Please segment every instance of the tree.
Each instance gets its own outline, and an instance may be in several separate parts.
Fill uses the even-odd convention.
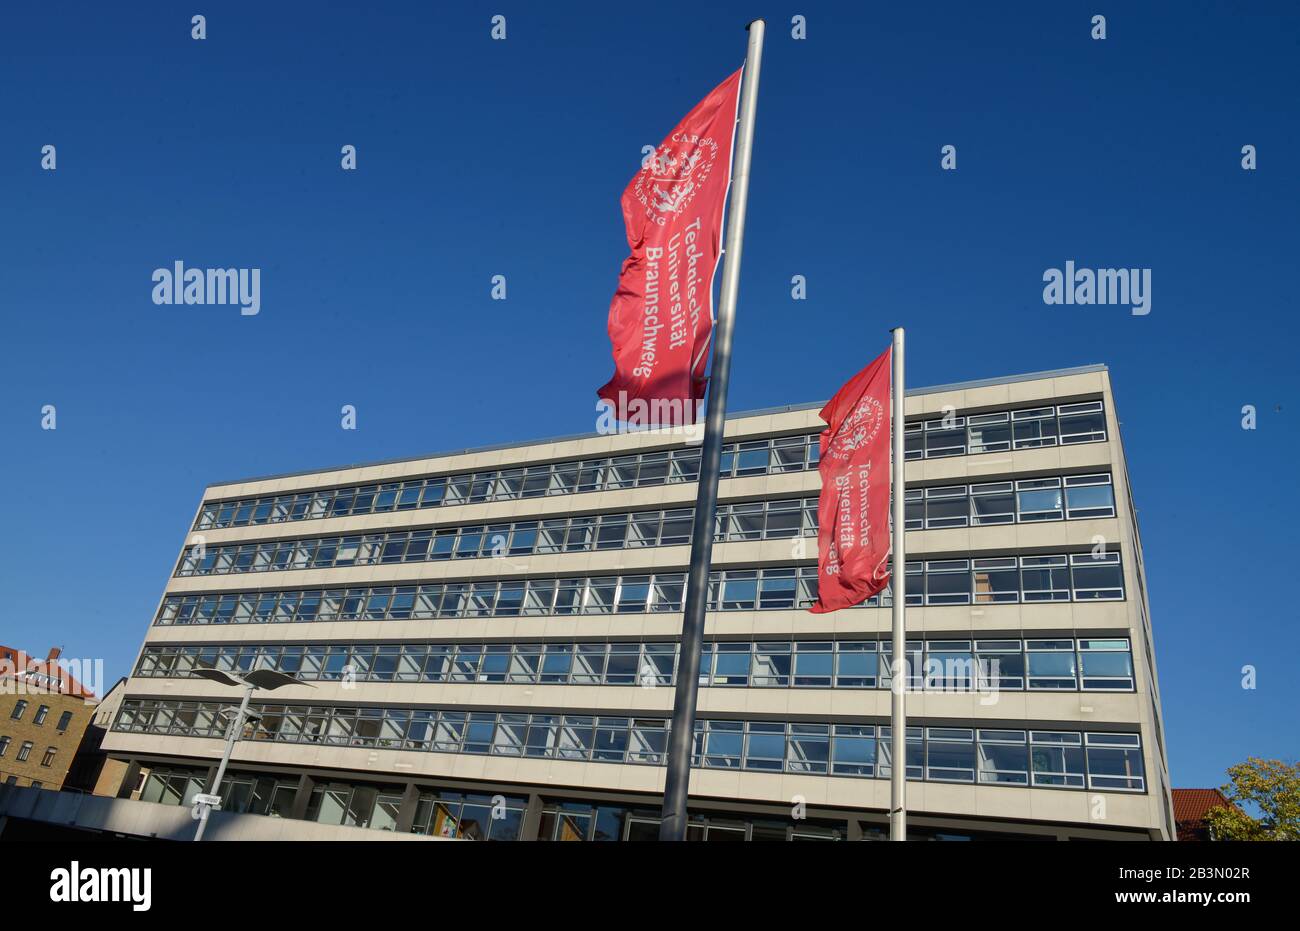
[[[1267,760],[1251,757],[1227,769],[1231,784],[1222,786],[1221,790],[1234,806],[1211,809],[1204,817],[1216,840],[1300,841],[1300,764],[1289,764],[1279,760]],[[1260,817],[1254,818],[1244,810],[1243,804],[1260,813]]]

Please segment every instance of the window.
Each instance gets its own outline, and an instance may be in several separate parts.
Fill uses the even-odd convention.
[[[806,468],[807,448],[808,438],[800,436],[783,438],[775,440],[773,444],[771,471],[777,473],[800,471]]]
[[[703,721],[703,763],[698,765],[713,768],[740,769],[744,739],[744,723],[737,721]]]
[[[923,779],[925,751],[923,738],[924,728],[909,726],[906,730],[905,745],[906,759],[905,764],[906,778],[919,780]],[[881,726],[879,730],[879,742],[878,749],[880,757],[879,774],[882,779],[891,777],[892,743],[892,729],[888,726]]]
[[[626,643],[610,644],[607,655],[604,680],[606,684],[617,685],[631,685],[638,682],[640,649],[638,644]]]
[[[1027,602],[1056,601],[1068,601],[1070,597],[1070,584],[1067,560],[1065,556],[1020,557],[1023,599]]]
[[[1106,438],[1105,414],[1100,401],[1059,406],[1060,422],[1060,438],[1062,444],[1070,444],[1101,441]]]
[[[796,723],[789,726],[790,734],[787,746],[786,770],[790,772],[824,774],[828,772],[830,753],[830,725]]]
[[[795,645],[788,642],[758,642],[754,646],[751,682],[752,687],[786,687],[790,686],[792,665],[791,652]],[[828,676],[825,685],[830,685]],[[828,643],[825,647],[833,646]],[[809,682],[810,685],[819,683]]]
[[[877,645],[875,641],[863,641],[861,642],[841,642],[837,644],[836,655],[836,673],[835,686],[839,688],[875,688],[877,679]]]
[[[976,665],[969,641],[947,641],[934,640],[926,642],[924,677],[925,690],[972,691],[976,681]]]
[[[929,488],[925,490],[926,510],[925,525],[927,529],[937,529],[967,526],[970,518],[970,508],[966,486]]]
[[[973,415],[967,418],[970,439],[969,450],[971,454],[990,452],[1008,451],[1011,447],[1011,439],[1010,414],[1005,412],[991,414]]]
[[[1081,734],[1070,732],[1030,731],[1030,756],[1032,767],[1032,785],[1037,786],[1053,786],[1082,788],[1084,784],[1084,761]]]
[[[906,530],[920,530],[925,528],[925,489],[910,489],[905,491],[904,517]]]
[[[25,741],[21,745],[16,757],[17,762],[25,762],[28,758],[34,745],[32,741]]]
[[[926,458],[942,457],[966,454],[966,439],[965,418],[953,416],[937,420],[929,420],[924,423],[924,449]]]
[[[1103,473],[1095,475],[1073,476],[1064,478],[1067,520],[1111,517],[1115,515],[1113,491],[1110,474]]]
[[[1028,689],[1033,690],[1072,690],[1076,688],[1075,649],[1073,640],[1039,640],[1026,640],[1028,667]]]
[[[748,726],[745,744],[744,769],[751,770],[780,771],[784,768],[785,740],[786,725],[777,723],[750,722]]]
[[[971,600],[971,580],[969,560],[940,560],[925,563],[925,604],[930,605],[959,604],[969,604]],[[909,592],[911,587],[909,579]]]
[[[754,571],[732,571],[726,572],[723,588],[722,610],[749,610],[756,607],[758,583],[758,573]]]
[[[582,716],[564,715],[563,724],[559,732],[557,754],[560,759],[586,760],[590,758],[594,740],[594,718]]]
[[[0,736],[0,758],[2,758],[6,755],[12,739],[6,735],[4,736]]]
[[[1000,690],[1022,690],[1025,686],[1025,663],[1021,640],[989,640],[975,640],[976,663],[978,676],[977,687],[980,691]]]
[[[972,485],[970,489],[971,524],[975,526],[983,526],[1013,523],[1016,519],[1016,506],[1012,482],[997,482]]]
[[[737,477],[762,474],[767,472],[769,464],[769,441],[764,441],[740,443],[736,456],[736,468],[735,473]]]
[[[47,767],[51,766],[57,752],[57,748],[53,746],[49,746],[43,755],[40,765],[43,767]]]
[[[751,669],[751,656],[752,644],[745,642],[737,643],[723,642],[714,645],[714,668],[712,686],[748,686]]]
[[[674,451],[671,456],[671,462],[668,483],[691,482],[698,479],[700,468],[700,449]]]
[[[644,655],[641,669],[638,675],[638,683],[644,685],[653,683],[662,685],[671,684],[674,680],[676,657],[676,644],[670,643],[654,644],[643,645]]]
[[[763,609],[788,609],[793,607],[796,599],[796,569],[769,569],[762,572],[759,607]]]
[[[526,799],[506,796],[503,806],[498,806],[493,796],[472,794],[439,789],[421,792],[411,828],[412,833],[482,841],[517,841],[521,832]]]
[[[1134,689],[1133,666],[1129,641],[1125,639],[1084,639],[1079,641],[1080,674],[1083,690],[1119,690],[1130,691]]]
[[[974,602],[978,604],[1015,603],[1020,600],[1020,574],[1017,567],[1017,561],[1014,557],[977,559],[972,561],[973,571]]]
[[[1013,444],[1015,449],[1041,448],[1056,445],[1057,439],[1055,409],[1050,407],[1011,412]]]
[[[682,610],[685,586],[685,576],[678,574],[655,575],[654,582],[653,610],[674,612]]]
[[[923,427],[921,423],[905,424],[904,434],[905,446],[905,460],[911,460],[924,459],[924,442]]]
[[[556,715],[546,715],[534,714],[528,723],[523,748],[523,754],[532,757],[549,757],[554,755],[560,717]]]
[[[1073,581],[1075,600],[1119,600],[1124,597],[1123,574],[1118,553],[1100,553],[1098,554],[1079,554],[1070,556],[1070,562]]]
[[[951,728],[926,728],[926,779],[932,781],[955,782],[973,782],[975,769],[974,733],[971,729]]]
[[[621,762],[625,759],[629,744],[629,718],[603,717],[596,718],[591,760],[598,761]]]
[[[21,720],[29,704],[28,701],[20,699],[16,702],[13,710],[11,714],[11,720]]]
[[[1016,482],[1018,516],[1021,522],[1034,522],[1060,520],[1064,518],[1061,479],[1057,478],[1021,480]]]
[[[1108,734],[1088,733],[1086,737],[1089,788],[1136,791],[1144,791],[1144,768],[1139,739],[1137,734]]]
[[[795,644],[794,686],[802,688],[826,688],[831,686],[834,667],[833,642],[812,642],[800,641]]]
[[[1026,735],[1024,731],[987,729],[980,729],[978,735],[979,782],[984,783],[1016,785],[1028,785],[1028,780]]]
[[[909,689],[920,689],[922,685],[923,661],[923,641],[907,640],[904,645],[904,657]],[[884,643],[878,652],[879,664],[879,687],[888,689],[892,687],[892,667],[893,659],[890,643]]]

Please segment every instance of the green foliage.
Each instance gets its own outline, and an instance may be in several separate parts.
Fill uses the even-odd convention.
[[[1231,783],[1220,788],[1223,793],[1235,806],[1244,806],[1259,813],[1259,818],[1253,817],[1240,807],[1211,809],[1205,818],[1215,840],[1242,840],[1263,841],[1300,840],[1300,764],[1289,764],[1279,760],[1267,760],[1251,757],[1245,762],[1230,767],[1228,773]]]

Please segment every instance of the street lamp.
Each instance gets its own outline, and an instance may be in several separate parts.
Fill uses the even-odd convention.
[[[200,666],[191,670],[191,675],[229,686],[242,686],[244,690],[241,703],[228,724],[223,755],[209,792],[195,796],[194,803],[195,815],[199,822],[193,841],[201,841],[208,821],[210,810],[220,804],[219,789],[236,741],[250,715],[248,708],[253,691],[259,689],[270,691],[288,685],[310,685],[291,675],[268,669],[258,669],[247,672],[228,673],[210,667]]]

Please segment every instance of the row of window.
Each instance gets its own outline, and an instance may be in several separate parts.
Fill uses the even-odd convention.
[[[522,841],[527,798],[518,795],[472,793],[444,787],[419,787],[409,830],[413,833],[470,840]],[[656,841],[659,832],[660,810],[649,803],[620,803],[564,799],[545,799],[535,840],[563,842]],[[831,841],[845,839],[847,826],[844,820],[786,819],[766,815],[691,809],[686,839],[693,841]],[[401,822],[403,786],[333,781],[313,786],[304,818],[315,822],[397,831]],[[297,778],[236,771],[227,775],[221,787],[222,811],[290,818],[299,782]],[[144,800],[189,807],[195,794],[204,791],[205,771],[167,766],[150,771],[141,795]],[[909,826],[909,839],[964,841],[976,839],[1019,840],[1052,840],[1051,835],[977,832]],[[864,840],[885,840],[888,834],[876,824],[861,825]]]
[[[476,617],[588,615],[682,611],[686,581],[685,573],[542,579],[493,580],[301,590],[167,595],[154,622],[159,625],[273,623],[351,620],[393,620]],[[1124,598],[1123,573],[1119,553],[1086,554],[941,560],[907,563],[907,605],[947,605],[1115,600]],[[708,610],[717,611],[808,608],[816,599],[818,579],[816,566],[729,570],[710,574]],[[889,588],[861,605],[881,608],[893,604]]]
[[[692,535],[693,507],[667,510],[568,517],[495,524],[380,532],[368,534],[209,546],[186,546],[175,572],[180,577],[497,557],[509,557],[690,544]],[[910,530],[1114,517],[1114,502],[1110,474],[1084,475],[918,489],[906,492],[906,527]],[[818,528],[818,498],[811,497],[720,505],[715,520],[715,542],[731,542],[816,536]]]
[[[547,713],[469,712],[431,709],[261,705],[256,708],[261,719],[246,726],[245,738],[283,742],[616,763],[663,765],[666,753],[669,720],[650,717],[591,716]],[[1145,791],[1141,744],[1138,734],[920,726],[907,728],[907,778],[931,781],[1132,791]],[[891,762],[890,727],[873,724],[836,724],[698,720],[693,743],[693,765],[706,768],[877,778],[889,778]],[[129,699],[122,703],[115,730],[181,736],[218,737],[225,732],[220,703]]]
[[[412,833],[468,840],[513,841],[520,839],[527,803],[524,797],[465,793],[440,788],[420,790],[410,829]],[[387,787],[341,782],[331,782],[313,787],[305,815],[305,820],[334,825],[345,825],[392,831],[396,831],[404,792],[400,786]]]
[[[657,808],[603,802],[557,801],[546,804],[543,809],[537,840],[563,842],[658,841],[661,814]],[[689,841],[723,842],[768,841],[833,841],[843,839],[846,827],[843,821],[827,822],[804,818],[792,821],[729,812],[716,814],[691,810],[685,838]]]
[[[218,791],[222,798],[221,810],[238,814],[254,814],[272,817],[290,817],[299,782],[297,777],[283,777],[227,772]],[[164,804],[191,806],[195,794],[206,792],[207,770],[183,768],[153,767],[141,787],[140,796],[142,801]]]
[[[1049,447],[1103,441],[1107,438],[1105,412],[1101,401],[962,416],[951,416],[906,424],[905,430],[905,458],[909,460]]]
[[[692,536],[693,508],[583,516],[495,524],[406,530],[357,535],[210,546],[187,546],[175,572],[177,577],[434,561],[460,559],[550,554],[690,544]],[[721,541],[787,538],[817,533],[817,498],[794,499],[720,505],[715,521],[715,539]]]
[[[268,524],[501,500],[512,500],[595,491],[691,482],[698,480],[700,449],[689,448],[606,458],[578,460],[464,474],[204,503],[194,525],[195,530]],[[914,422],[904,429],[907,460],[1105,441],[1107,428],[1101,401]],[[819,433],[786,437],[727,444],[722,451],[721,474],[724,478],[802,471],[818,467]]]
[[[20,698],[15,704],[10,716],[10,720],[21,721],[30,705],[29,701]],[[49,705],[41,704],[37,708],[31,723],[35,726],[43,726],[48,716],[50,709]],[[67,730],[72,718],[72,711],[63,711],[60,716],[56,725],[56,730],[61,733]]]
[[[20,746],[15,758],[16,762],[27,762],[34,747],[34,741],[24,741]],[[49,746],[43,755],[40,765],[44,767],[51,766],[57,752],[57,747]],[[5,757],[13,740],[7,735],[0,735],[0,759]]]
[[[187,677],[197,667],[244,672],[267,667],[308,681],[543,684],[660,686],[674,684],[679,646],[675,642],[589,643],[543,643],[257,644],[150,646],[145,649],[134,675],[149,678]],[[1056,639],[909,640],[906,645],[909,688],[952,691],[1047,690],[1132,691],[1135,685],[1128,639]],[[700,686],[771,688],[890,688],[890,644],[885,640],[719,642],[702,645]]]
[[[471,840],[519,840],[527,799],[519,796],[487,795],[461,792],[449,789],[425,787],[419,791],[410,832]],[[331,781],[314,784],[302,819],[312,822],[396,831],[404,794],[404,786]],[[290,819],[299,786],[299,778],[237,771],[226,775],[219,792],[222,798],[221,811]],[[143,801],[189,806],[197,793],[205,792],[206,771],[187,768],[169,767],[151,769],[139,796]]]
[[[193,529],[234,527],[391,512],[454,505],[693,482],[698,480],[701,449],[693,447],[674,450],[562,462],[361,486],[317,490],[293,494],[204,503]],[[818,467],[819,434],[801,435],[728,444],[723,447],[720,474],[724,478],[804,471]]]
[[[1115,513],[1113,489],[1109,472],[1097,474],[926,488],[905,491],[905,525],[908,530],[933,529],[1113,517]]]

